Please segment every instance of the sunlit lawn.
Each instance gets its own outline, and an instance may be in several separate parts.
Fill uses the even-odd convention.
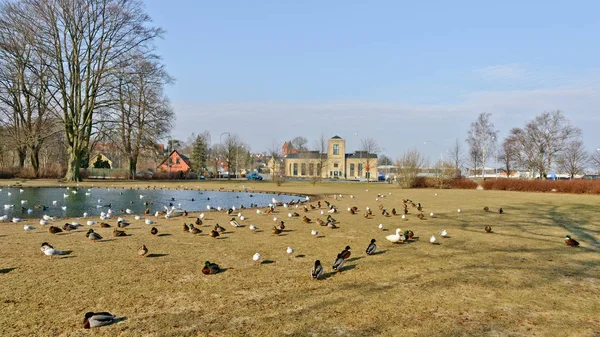
[[[337,206],[341,213],[332,215],[340,222],[340,229],[329,229],[286,217],[290,210],[305,215],[302,210],[277,208],[275,215],[258,215],[254,209],[244,210],[243,228],[232,228],[224,211],[206,213],[202,234],[196,237],[181,230],[182,222],[192,222],[193,218],[156,219],[160,237],[150,235],[151,226],[127,216],[133,224],[124,230],[131,236],[112,238],[112,229],[92,227],[106,239],[92,245],[85,236],[88,226],[72,233],[52,235],[34,219],[28,222],[38,228],[32,232],[23,232],[23,223],[0,223],[0,278],[0,336],[77,336],[84,335],[129,336],[443,336],[467,335],[478,336],[600,336],[600,229],[598,225],[598,196],[455,190],[403,190],[394,185],[357,183],[310,183],[288,182],[279,187],[271,183],[233,182],[184,182],[188,188],[240,190],[244,185],[252,190],[292,192],[317,195]],[[124,319],[119,323],[89,331],[82,329],[83,314],[88,311],[108,311]],[[403,197],[423,204],[426,220],[416,219],[417,210],[411,207],[406,222],[398,216],[382,217],[378,205],[401,212]],[[176,189],[182,182],[149,182],[85,182],[82,186],[165,186]],[[413,230],[418,239],[410,243],[392,245],[384,239],[398,228]],[[331,274],[331,265],[336,255],[348,244],[353,250],[342,274]],[[39,245],[46,240],[60,250],[71,250],[72,254],[51,259],[40,255]],[[308,276],[315,259],[322,260],[327,278],[317,282]],[[201,269],[205,260],[217,263],[226,270],[216,275],[203,275]],[[275,216],[285,221],[286,231],[277,237],[271,234]],[[217,222],[228,230],[217,240],[206,235]],[[364,251],[372,237],[377,240],[379,255],[366,256]],[[577,248],[567,247],[562,239],[569,233],[582,244]],[[137,258],[136,250],[143,243],[149,248],[150,257]],[[326,218],[316,210],[306,213],[313,221]],[[260,251],[264,263],[256,266],[251,257]],[[24,185],[57,185],[50,181],[31,181]],[[367,220],[362,215],[368,205],[375,215]],[[357,205],[360,214],[350,215],[346,209]],[[428,244],[432,234],[438,238],[439,245]],[[285,253],[288,245],[296,250],[292,257]],[[254,223],[261,231],[254,233],[247,226]],[[484,233],[485,224],[493,227],[493,233]],[[310,235],[311,229],[319,230],[319,238]],[[449,239],[437,235],[446,228]],[[58,226],[71,219],[53,221]],[[378,192],[386,196],[376,202]],[[334,201],[333,193],[344,196]],[[388,231],[377,229],[381,222]],[[506,214],[496,213],[501,206]],[[309,203],[316,205],[317,196]]]

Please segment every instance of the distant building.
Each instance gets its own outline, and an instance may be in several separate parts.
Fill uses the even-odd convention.
[[[346,153],[345,140],[337,135],[328,140],[327,153],[322,153],[319,151],[299,151],[288,153],[277,163],[273,163],[272,157],[268,165],[270,170],[281,170],[288,177],[299,177],[304,178],[315,177],[354,180],[377,180],[377,154],[369,153],[365,151],[356,151],[352,153]],[[282,152],[290,151],[290,145],[286,147],[287,141],[282,150]]]
[[[177,150],[173,150],[165,160],[158,166],[157,170],[159,171],[171,173],[172,172],[188,172],[192,169],[190,161],[188,157],[184,155],[179,153]]]

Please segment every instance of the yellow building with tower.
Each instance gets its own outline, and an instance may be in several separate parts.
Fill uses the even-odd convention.
[[[279,163],[273,164],[272,157],[269,164],[271,171],[276,170],[282,170],[285,177],[310,178],[316,177],[333,179],[356,180],[364,180],[377,181],[377,154],[371,153],[364,151],[357,151],[350,153],[346,153],[346,141],[337,135],[327,140],[327,153],[322,153],[319,151],[300,151],[296,153],[290,153],[283,157]]]

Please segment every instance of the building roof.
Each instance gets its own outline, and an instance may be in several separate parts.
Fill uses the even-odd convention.
[[[160,167],[168,161],[168,159],[172,157],[174,155],[172,154],[176,154],[190,167],[192,167],[190,160],[188,157],[180,153],[176,150],[173,150],[159,165],[158,167]]]
[[[321,151],[304,151],[306,152],[292,153],[288,154],[285,158],[290,159],[318,159],[322,157],[326,157],[328,155],[321,153],[319,152]]]
[[[378,158],[378,155],[373,153],[369,153],[366,151],[356,151],[353,153],[347,153],[345,154],[346,158]]]
[[[332,139],[342,139],[340,136],[336,135],[331,138]]]

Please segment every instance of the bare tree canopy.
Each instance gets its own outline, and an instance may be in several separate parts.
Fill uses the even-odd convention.
[[[475,165],[475,170],[477,170],[477,165],[480,164],[482,168],[482,178],[484,175],[486,162],[490,155],[493,154],[496,146],[497,131],[491,121],[491,113],[481,113],[478,117],[475,122],[472,123],[468,135],[467,142],[470,148],[469,152],[471,159],[471,163]],[[478,159],[473,156],[479,156],[479,159]]]
[[[558,166],[562,172],[569,174],[570,178],[573,179],[575,175],[583,174],[586,166],[590,158],[589,154],[585,150],[583,142],[579,140],[574,140],[567,143],[565,148],[558,156]]]
[[[519,155],[518,140],[515,135],[511,134],[510,136],[504,139],[498,151],[498,159],[503,165],[508,178],[511,176],[512,169],[514,165],[518,162]]]
[[[300,152],[302,151],[306,151],[307,150],[307,146],[306,146],[308,142],[307,138],[302,136],[298,136],[294,138],[290,141],[290,142],[293,148]]]
[[[19,19],[11,23],[12,31],[22,36],[24,41],[33,48],[35,57],[47,70],[48,103],[62,121],[65,131],[69,159],[66,180],[78,181],[81,162],[89,151],[90,139],[95,130],[97,115],[114,104],[111,92],[114,88],[114,74],[118,73],[123,64],[133,63],[134,50],[144,55],[150,55],[153,49],[152,41],[163,33],[161,29],[150,26],[150,17],[145,13],[142,2],[137,0],[28,0],[24,1],[8,1],[4,5],[11,8]]]
[[[446,150],[449,156],[449,161],[453,164],[455,172],[461,172],[465,161],[463,150],[461,143],[458,138],[457,138],[450,148]]]
[[[409,150],[404,153],[402,157],[397,160],[396,166],[398,166],[398,175],[397,180],[400,185],[405,188],[409,188],[413,186],[416,181],[418,174],[425,164],[426,161],[424,156],[417,150]]]

